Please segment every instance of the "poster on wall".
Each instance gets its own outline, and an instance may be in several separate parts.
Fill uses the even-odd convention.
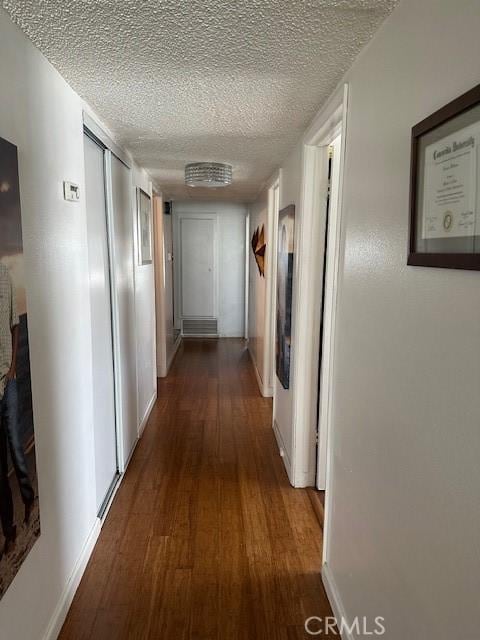
[[[40,520],[37,487],[34,430],[32,404],[26,298],[24,276],[23,250],[17,147],[0,137],[0,511],[1,525],[0,550],[0,598],[2,597],[40,535]]]
[[[293,288],[294,240],[295,212],[295,205],[290,205],[279,212],[278,248],[277,271],[277,309],[276,332],[276,374],[284,389],[289,389],[290,379],[292,298]]]

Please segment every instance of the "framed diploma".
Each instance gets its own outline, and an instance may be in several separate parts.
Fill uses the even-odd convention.
[[[480,270],[480,85],[474,88],[439,110],[412,128],[410,196],[410,223],[408,265]]]

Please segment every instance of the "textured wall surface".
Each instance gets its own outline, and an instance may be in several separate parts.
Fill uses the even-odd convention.
[[[234,186],[216,191],[225,200],[253,201],[263,183],[283,160],[321,104],[330,94],[362,47],[366,43],[395,4],[395,0],[252,0],[191,0],[185,3],[174,0],[83,0],[23,0],[2,0],[4,8],[81,96],[90,104],[141,166],[145,167],[162,188],[166,197],[199,199],[216,197],[214,190],[187,190],[183,185],[183,168],[187,161],[208,160],[231,162],[234,167]]]
[[[41,536],[0,602],[0,639],[5,640],[37,640],[44,637],[44,632],[72,574],[96,520],[93,424],[92,367],[87,223],[84,197],[78,204],[63,200],[62,183],[65,178],[79,184],[82,195],[85,186],[81,101],[0,9],[0,135],[18,146],[33,398],[41,523]]]
[[[478,0],[403,0],[346,77],[350,87],[342,227],[343,258],[339,278],[333,409],[333,444],[330,493],[333,503],[328,564],[349,621],[356,616],[384,616],[387,640],[449,640],[453,638],[478,638],[478,595],[480,591],[480,520],[479,497],[480,475],[480,318],[479,273],[407,266],[410,147],[410,127],[477,84],[480,53],[480,16]]]

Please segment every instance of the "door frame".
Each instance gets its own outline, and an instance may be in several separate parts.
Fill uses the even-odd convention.
[[[337,148],[333,155],[332,170],[329,192],[330,197],[329,212],[326,231],[327,245],[325,249],[325,267],[323,291],[323,298],[324,302],[320,320],[319,363],[318,398],[317,444],[316,488],[320,490],[326,490],[326,474],[328,443],[328,434],[331,417],[333,382],[333,366],[335,333],[336,323],[337,293],[340,247],[341,213],[340,190],[342,179],[342,157],[344,136],[340,130],[329,143],[331,145],[335,144]]]
[[[292,461],[290,479],[295,487],[316,486],[318,390],[323,266],[325,247],[326,203],[328,191],[328,174],[326,166],[328,162],[328,146],[341,132],[342,138],[338,202],[339,230],[341,230],[342,192],[348,101],[348,84],[341,86],[315,118],[303,138],[301,199],[297,219],[295,268],[297,289],[295,296],[295,311],[293,381],[294,386],[293,407]],[[328,458],[331,447],[331,408],[326,429],[327,464],[326,482],[328,486]],[[334,360],[332,356],[328,378],[330,395]],[[338,269],[340,234],[335,248],[336,262]],[[327,313],[336,313],[336,291],[333,300],[333,309],[326,309]],[[332,345],[334,340],[335,321],[333,322]],[[326,503],[326,516],[330,506]]]

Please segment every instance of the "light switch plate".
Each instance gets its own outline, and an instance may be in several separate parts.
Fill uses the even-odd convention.
[[[78,185],[64,180],[63,186],[64,184],[64,198],[66,201],[77,202],[80,200],[80,193]]]

